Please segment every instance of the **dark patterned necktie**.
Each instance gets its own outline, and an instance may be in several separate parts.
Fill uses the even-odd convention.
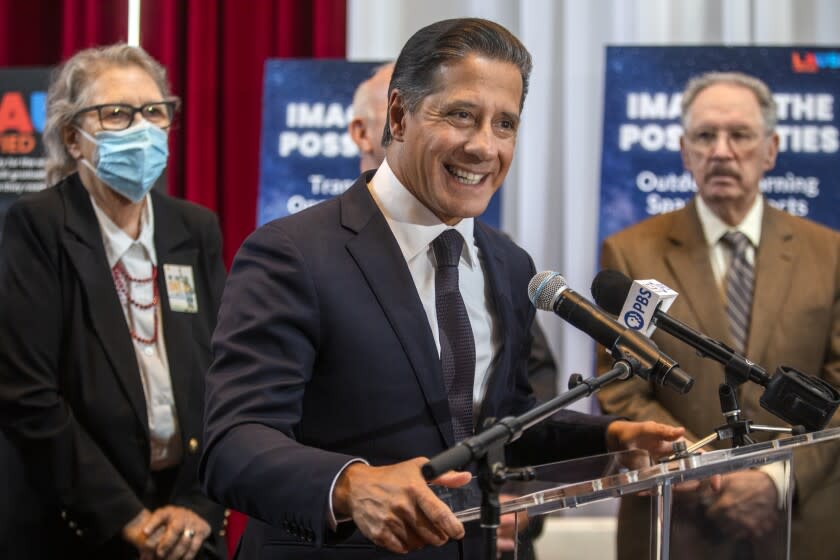
[[[723,235],[723,240],[732,250],[732,259],[726,279],[727,314],[730,325],[730,331],[735,349],[742,353],[746,350],[748,337],[754,284],[754,273],[753,266],[747,261],[746,252],[751,243],[744,233],[733,231]]]
[[[455,441],[459,441],[473,434],[473,384],[475,369],[475,344],[467,311],[459,289],[459,277],[458,266],[464,241],[461,235],[454,228],[445,231],[432,242],[436,262],[435,285],[435,299],[440,345],[440,357],[451,416]]]

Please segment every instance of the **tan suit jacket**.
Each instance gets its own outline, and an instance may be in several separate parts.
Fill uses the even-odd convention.
[[[748,344],[745,355],[772,374],[779,365],[791,366],[840,386],[840,233],[765,205],[760,244],[756,254],[754,295]],[[655,278],[680,293],[668,314],[713,338],[731,344],[723,298],[717,286],[695,205],[693,200],[683,209],[648,219],[607,239],[602,248],[601,267],[616,269],[635,279]],[[606,387],[598,396],[604,411],[639,420],[648,419],[687,427],[687,438],[697,441],[723,423],[717,390],[724,377],[723,365],[699,357],[693,349],[665,333],[657,331],[652,338],[696,380],[689,395],[680,395],[637,378]],[[794,454],[795,497],[791,557],[795,559],[840,559],[840,517],[836,514],[840,503],[840,445],[821,444]],[[648,524],[647,510],[637,510],[635,528],[631,533],[628,508],[623,505],[619,534],[620,558],[645,558],[646,538],[634,532]],[[758,405],[764,388],[749,382],[738,390],[743,416],[761,424],[779,425],[783,422]],[[599,350],[599,371],[610,368],[609,357]],[[840,426],[840,415],[836,415],[830,426]]]

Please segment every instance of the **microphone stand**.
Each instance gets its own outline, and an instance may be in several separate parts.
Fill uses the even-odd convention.
[[[484,556],[489,560],[496,560],[496,530],[500,523],[499,491],[507,480],[531,480],[536,477],[532,468],[510,469],[506,467],[504,457],[504,446],[519,439],[524,431],[542,422],[566,406],[598,391],[605,385],[617,379],[627,380],[640,368],[639,364],[633,357],[622,357],[616,361],[613,368],[599,377],[584,379],[578,374],[573,375],[569,383],[570,390],[516,417],[509,416],[493,423],[495,419],[488,419],[489,428],[462,441],[434,457],[420,468],[426,480],[430,481],[451,470],[460,470],[472,463],[478,463],[478,477],[482,495],[480,518]]]
[[[840,406],[840,391],[825,380],[798,371],[794,368],[780,365],[772,377],[759,365],[740,355],[727,345],[695,330],[664,312],[657,309],[650,323],[695,349],[700,357],[713,359],[725,367],[725,382],[719,390],[722,411],[728,424],[715,430],[716,434],[702,440],[690,448],[695,451],[704,445],[716,439],[733,439],[736,446],[743,445],[752,440],[747,436],[752,431],[799,433],[824,429]],[[751,381],[765,388],[759,404],[769,412],[792,426],[793,430],[754,425],[750,421],[741,419],[736,397],[736,388],[747,381]],[[617,312],[621,307],[617,307],[607,298],[603,297],[597,276],[592,288],[596,301]],[[615,280],[619,285],[626,282],[628,294],[632,281],[621,273],[615,273],[622,278]],[[684,456],[685,450],[675,447],[675,454],[665,460]]]
[[[759,367],[733,352],[731,357],[725,364],[725,381],[719,385],[719,398],[721,411],[727,423],[716,428],[712,433],[686,448],[682,447],[675,447],[675,453],[668,457],[662,458],[661,463],[689,456],[714,441],[732,439],[732,449],[755,443],[749,434],[755,432],[796,434],[805,433],[805,427],[798,425],[789,428],[755,424],[747,418],[742,418],[737,396],[737,388],[749,379],[766,386],[770,379]],[[763,375],[760,381],[749,373],[760,371]]]

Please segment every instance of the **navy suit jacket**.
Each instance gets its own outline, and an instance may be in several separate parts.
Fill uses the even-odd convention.
[[[356,532],[353,523],[342,523],[335,533],[327,525],[328,497],[333,480],[347,462],[360,456],[375,465],[391,464],[419,456],[430,457],[455,444],[437,349],[412,277],[394,236],[366,187],[370,171],[342,195],[298,214],[268,224],[249,236],[236,257],[222,300],[218,325],[213,338],[214,361],[207,379],[206,449],[199,472],[210,495],[254,518],[247,527],[238,553],[245,558],[375,558],[391,556]],[[476,221],[475,234],[502,343],[477,421],[524,412],[534,404],[526,370],[534,310],[527,298],[527,285],[535,270],[529,255],[499,233]],[[604,451],[604,419],[562,412],[547,429],[528,432],[511,451],[512,461],[530,463]],[[457,558],[474,556],[472,544],[451,543],[442,548],[421,551],[409,557]]]

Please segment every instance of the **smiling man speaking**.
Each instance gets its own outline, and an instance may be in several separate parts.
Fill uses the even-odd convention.
[[[476,558],[480,532],[463,526],[423,481],[420,464],[473,433],[486,418],[522,414],[535,403],[526,375],[534,310],[527,297],[527,285],[535,271],[530,256],[504,236],[476,220],[503,181],[511,163],[531,66],[530,54],[512,34],[497,24],[476,18],[440,21],[418,31],[406,44],[395,65],[389,91],[386,161],[374,172],[365,173],[344,195],[262,227],[244,243],[233,265],[214,338],[215,362],[208,376],[206,427],[207,447],[200,472],[207,490],[222,502],[252,516],[239,551],[239,558],[385,558],[412,551],[412,558]],[[509,450],[513,464],[545,462],[638,445],[662,453],[683,429],[566,412],[526,434]],[[458,487],[471,479],[469,473],[447,473],[435,483]]]

